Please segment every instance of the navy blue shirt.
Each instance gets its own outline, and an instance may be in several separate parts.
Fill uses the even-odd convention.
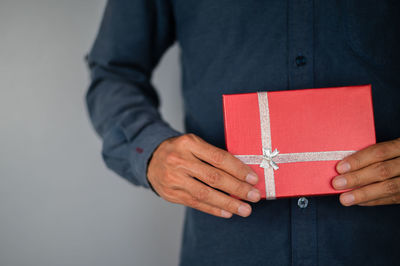
[[[225,148],[222,106],[222,94],[357,85],[371,83],[372,87],[377,143],[400,137],[400,0],[327,0],[323,1],[299,0],[115,0],[108,2],[97,38],[86,59],[91,72],[91,83],[87,95],[87,104],[93,126],[103,139],[102,155],[108,167],[133,184],[149,188],[146,176],[147,164],[152,152],[163,140],[189,132],[196,134],[217,147]],[[230,219],[218,218],[186,207],[180,262],[183,265],[398,265],[400,258],[399,246],[400,232],[400,205],[365,207],[357,206],[343,207],[336,196],[280,199],[252,204],[253,212],[247,219],[235,215]],[[180,132],[172,128],[160,115],[158,94],[150,81],[152,72],[164,53],[176,40],[181,48],[180,60],[183,74],[182,91],[184,100],[185,132]]]

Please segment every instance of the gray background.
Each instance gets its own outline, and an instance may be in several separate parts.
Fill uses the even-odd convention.
[[[82,265],[86,266],[159,265],[177,265],[179,251],[184,208],[164,201],[154,196],[152,192],[132,185],[106,168],[100,156],[101,143],[89,123],[84,100],[89,78],[83,57],[90,48],[96,34],[105,4],[105,0],[0,0],[0,211],[0,266],[36,266]],[[180,91],[180,75],[178,62],[179,50],[175,45],[164,57],[154,76],[154,82],[161,96],[163,117],[176,129],[183,130],[182,105]]]

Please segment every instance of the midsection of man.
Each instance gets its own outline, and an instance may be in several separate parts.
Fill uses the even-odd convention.
[[[222,94],[329,87],[371,84],[374,109],[377,142],[389,141],[400,137],[400,108],[398,102],[400,95],[400,34],[400,2],[388,0],[349,1],[275,0],[268,1],[254,0],[245,1],[231,0],[122,0],[110,1],[99,36],[88,59],[93,75],[92,85],[87,97],[92,120],[105,141],[104,157],[109,167],[135,184],[149,187],[145,175],[145,159],[163,138],[179,135],[162,122],[156,111],[157,95],[149,83],[149,75],[163,52],[175,39],[181,46],[182,84],[185,118],[185,133],[191,133],[221,149],[225,148]],[[182,265],[392,265],[400,259],[397,243],[400,236],[400,204],[344,207],[337,195],[316,197],[263,200],[251,204],[252,212],[247,218],[236,215],[223,219],[192,208],[186,208],[180,261]],[[165,163],[161,154],[155,151],[149,165],[149,180],[160,193],[163,179],[157,172]],[[171,159],[177,171],[183,168],[178,166],[184,159],[176,156]],[[164,154],[172,146],[172,141],[164,142]],[[169,171],[169,181],[179,179]]]

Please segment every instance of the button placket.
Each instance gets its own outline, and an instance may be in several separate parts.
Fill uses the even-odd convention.
[[[310,88],[314,88],[314,5],[319,1],[304,0],[300,1],[296,0],[288,0],[288,30],[287,34],[288,40],[288,52],[287,56],[288,70],[288,89],[292,90]],[[309,265],[318,265],[317,242],[317,198],[311,197],[293,197],[291,200],[291,220],[292,266]]]

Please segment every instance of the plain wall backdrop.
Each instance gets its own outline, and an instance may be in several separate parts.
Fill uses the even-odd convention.
[[[0,0],[0,7],[0,266],[57,266],[66,265],[93,266],[158,265],[177,265],[180,246],[183,217],[183,207],[166,202],[152,194],[152,192],[132,185],[106,168],[101,158],[101,143],[89,121],[84,100],[89,80],[89,74],[83,59],[93,43],[105,5],[105,0]],[[179,50],[176,44],[164,57],[152,78],[161,98],[161,111],[164,118],[177,130],[183,130],[182,101],[180,91]]]

